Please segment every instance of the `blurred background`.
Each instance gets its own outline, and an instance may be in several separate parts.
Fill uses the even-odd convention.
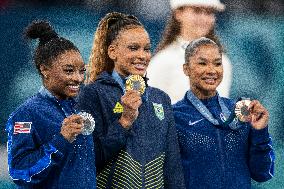
[[[0,0],[0,61],[1,65],[0,72],[1,82],[0,93],[1,97],[0,110],[0,189],[15,188],[7,172],[7,161],[5,124],[10,113],[26,99],[38,91],[41,81],[32,63],[32,53],[37,43],[29,43],[22,38],[22,31],[30,22],[36,19],[44,19],[49,20],[59,34],[75,43],[79,48],[86,64],[88,59],[92,45],[94,33],[99,20],[108,12],[117,11],[136,15],[144,24],[150,35],[152,43],[152,50],[154,50],[160,38],[170,11],[169,1],[165,0],[76,0]],[[220,0],[227,6],[226,11],[218,14],[217,19],[217,32],[227,50],[233,66],[233,80],[231,98],[237,98],[243,96],[258,99],[268,108],[271,117],[269,127],[273,139],[276,156],[275,176],[272,180],[265,183],[259,183],[253,182],[253,189],[284,189],[284,183],[284,102],[284,6],[282,0],[264,0],[260,1],[248,0]]]

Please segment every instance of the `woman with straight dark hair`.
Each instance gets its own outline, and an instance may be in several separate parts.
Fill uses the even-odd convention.
[[[202,37],[193,41],[187,46],[185,53],[185,63],[183,66],[184,73],[190,81],[190,89],[185,93],[184,98],[177,102],[173,107],[176,124],[178,132],[181,155],[186,184],[186,188],[191,189],[214,189],[218,188],[233,189],[247,189],[251,188],[251,178],[259,182],[263,182],[272,178],[274,173],[274,153],[272,147],[271,138],[268,132],[268,127],[269,113],[258,100],[241,99],[237,103],[231,99],[221,97],[216,90],[223,78],[222,50],[215,42],[210,39]]]

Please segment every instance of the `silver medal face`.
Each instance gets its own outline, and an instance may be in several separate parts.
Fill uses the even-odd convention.
[[[81,112],[77,114],[79,115],[83,118],[84,122],[84,125],[82,130],[82,134],[84,135],[88,135],[92,134],[93,130],[94,132],[95,125],[95,121],[91,114],[85,112]]]
[[[249,120],[250,112],[248,108],[250,103],[252,102],[249,100],[241,100],[236,103],[235,113],[238,119],[243,122],[249,122]]]

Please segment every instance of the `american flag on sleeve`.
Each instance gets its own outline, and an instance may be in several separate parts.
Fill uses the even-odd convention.
[[[14,134],[26,133],[30,133],[32,122],[15,122],[14,127]]]

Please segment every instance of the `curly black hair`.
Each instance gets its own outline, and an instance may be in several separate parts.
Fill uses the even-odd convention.
[[[64,38],[58,36],[58,35],[53,29],[49,23],[49,22],[41,20],[35,20],[37,21],[33,21],[30,25],[25,28],[24,34],[25,38],[30,39],[39,39],[39,43],[35,51],[34,56],[33,55],[35,65],[40,74],[41,74],[40,67],[40,65],[45,65],[50,66],[57,57],[63,53],[69,50],[79,51],[77,47],[70,41]]]

